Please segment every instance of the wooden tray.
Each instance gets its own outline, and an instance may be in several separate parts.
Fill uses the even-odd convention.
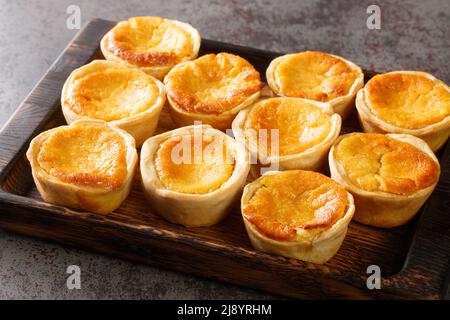
[[[153,212],[151,206],[144,201],[140,186],[137,182],[129,197],[117,211],[106,216],[87,212],[80,212],[42,202],[32,180],[29,164],[25,156],[30,140],[43,130],[64,124],[60,106],[60,93],[64,82],[72,70],[85,64],[94,58],[100,57],[99,42],[103,35],[113,26],[114,22],[97,19],[90,22],[73,40],[25,100],[0,133],[0,227],[9,230],[134,261],[267,291],[291,297],[306,298],[415,298],[436,299],[449,297],[450,212],[450,149],[448,145],[440,155],[442,175],[438,186],[421,213],[407,225],[391,229],[376,229],[352,222],[343,245],[335,257],[324,265],[317,265],[258,252],[252,249],[243,225],[238,204],[221,224],[207,228],[185,228],[167,222]],[[202,40],[201,53],[226,51],[239,54],[250,61],[264,75],[269,61],[280,54],[208,40]],[[373,263],[380,266],[383,278],[381,290],[368,290],[366,286],[367,275],[366,268]],[[163,112],[160,122],[160,131],[173,128],[168,113]],[[354,119],[344,123],[346,130],[354,130]],[[367,79],[374,74],[366,71]]]

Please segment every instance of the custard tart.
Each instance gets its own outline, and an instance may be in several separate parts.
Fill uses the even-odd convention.
[[[368,81],[364,88],[357,93],[356,104],[361,124],[365,132],[392,133],[401,133],[414,135],[426,141],[433,151],[437,151],[447,140],[450,134],[450,87],[430,74],[424,72],[410,71],[396,71],[377,75]]]
[[[296,169],[319,170],[326,162],[328,151],[339,135],[341,127],[341,119],[339,115],[334,113],[329,106],[306,100],[290,98],[271,98],[269,99],[261,100],[252,106],[242,110],[232,123],[234,137],[239,140],[245,140],[246,145],[254,159],[258,159],[258,164],[264,166],[276,166],[280,170]]]
[[[364,78],[362,70],[355,64],[341,57],[321,52],[310,51],[302,52],[284,55],[273,60],[266,71],[266,75],[267,81],[270,87],[276,95],[295,98],[301,98],[311,100],[330,105],[334,111],[344,118],[352,111],[357,91],[363,86]]]
[[[164,80],[171,117],[177,126],[192,125],[196,120],[220,130],[231,128],[231,123],[239,111],[256,101],[259,97],[263,86],[259,74],[249,62],[239,56],[227,53],[206,54],[195,60],[178,65],[169,72]]]
[[[160,80],[166,75],[168,71],[176,65],[182,62],[194,59],[197,57],[200,46],[201,40],[199,32],[189,24],[175,20],[171,20],[159,17],[148,16],[146,17],[134,17],[120,22],[103,37],[100,44],[101,50],[105,58],[112,61],[119,62],[129,67],[138,68]]]
[[[158,120],[166,98],[163,84],[158,80],[137,69],[130,69],[121,64],[104,60],[96,60],[78,69],[74,70],[64,84],[61,99],[62,110],[66,120],[69,124],[78,119],[97,119],[106,121],[130,133],[135,139],[138,147],[153,134],[157,126]]]
[[[27,157],[31,164],[32,174],[38,190],[44,201],[49,203],[101,213],[108,213],[119,207],[129,193],[134,176],[138,158],[133,137],[124,131],[103,121],[97,120],[78,120],[67,126],[62,126],[51,129],[40,134],[32,140],[27,153]]]
[[[340,185],[331,179],[317,172],[298,170],[290,170],[281,172],[270,171],[245,187],[241,201],[241,207],[243,218],[251,243],[256,249],[269,253],[320,264],[324,263],[333,257],[340,247],[344,239],[355,209],[352,196]]]
[[[351,133],[340,137],[330,151],[329,158],[331,177],[346,188],[354,196],[356,208],[354,220],[368,225],[385,228],[398,226],[407,222],[415,215],[432,192],[438,182],[440,173],[440,166],[436,157],[425,141],[411,135],[403,134]]]
[[[250,168],[245,150],[245,145],[236,141],[222,132],[205,125],[184,127],[155,136],[147,140],[142,147],[140,166],[144,192],[153,208],[168,221],[190,227],[208,226],[218,223],[226,214],[241,190],[245,182]]]

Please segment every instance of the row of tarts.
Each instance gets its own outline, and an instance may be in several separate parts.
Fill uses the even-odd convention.
[[[27,153],[36,185],[45,202],[107,214],[118,208],[128,195],[135,175],[140,147],[140,177],[150,206],[169,221],[187,226],[208,226],[219,222],[242,191],[241,208],[243,219],[253,247],[263,251],[317,263],[324,263],[336,253],[344,238],[351,220],[378,227],[401,226],[413,217],[432,192],[439,179],[440,165],[434,153],[445,143],[450,133],[450,91],[448,86],[428,73],[412,71],[398,71],[377,75],[365,84],[362,70],[353,63],[335,55],[310,51],[284,55],[273,60],[265,72],[271,96],[262,100],[263,83],[254,67],[242,57],[228,53],[208,54],[197,58],[201,35],[191,26],[182,22],[156,17],[135,17],[119,23],[101,40],[101,49],[106,60],[96,60],[72,72],[63,87],[61,100],[62,110],[68,125],[45,131],[33,139]],[[354,108],[355,104],[364,133],[340,134],[342,122]],[[177,129],[153,136],[163,106],[168,109]],[[275,166],[279,169],[267,172],[245,186],[250,171],[258,174],[262,168]],[[329,163],[331,178],[318,172]],[[234,138],[222,132],[231,128]]]

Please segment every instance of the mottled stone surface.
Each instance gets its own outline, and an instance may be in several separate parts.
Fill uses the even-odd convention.
[[[450,60],[450,1],[367,1],[355,0],[333,1],[177,1],[143,1],[139,0],[115,1],[44,0],[40,1],[19,0],[15,1],[0,0],[0,126],[4,123],[77,31],[66,29],[66,7],[71,4],[78,4],[81,9],[83,23],[94,17],[116,20],[138,15],[158,15],[190,22],[199,30],[204,37],[275,51],[288,52],[308,49],[325,51],[344,56],[365,68],[383,71],[399,69],[417,69],[431,72],[446,82],[450,83],[450,70],[447,65]],[[223,299],[270,298],[270,295],[123,261],[0,231],[0,298],[98,299],[121,298],[133,298],[164,299],[168,298]],[[80,265],[82,273],[82,290],[68,291],[65,285],[67,266],[73,264]],[[366,26],[368,4],[378,4],[381,8],[382,21],[381,30],[368,30]]]

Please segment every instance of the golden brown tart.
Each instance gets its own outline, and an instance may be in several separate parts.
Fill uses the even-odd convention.
[[[244,145],[236,141],[222,132],[205,125],[184,127],[155,136],[147,140],[142,147],[140,167],[145,194],[151,204],[161,216],[171,222],[193,227],[208,226],[219,222],[225,215],[245,183],[250,167],[246,154]]]
[[[295,98],[299,98],[311,100],[330,105],[335,112],[345,118],[353,108],[355,96],[358,90],[363,86],[364,76],[360,68],[353,63],[340,57],[322,52],[307,51],[281,56],[275,59],[271,62],[266,72],[266,77],[269,85],[276,95]]]
[[[258,159],[259,165],[270,166],[279,170],[298,169],[319,170],[326,162],[329,149],[339,135],[341,127],[341,119],[339,115],[333,113],[329,106],[319,104],[313,101],[289,98],[271,98],[269,99],[261,100],[252,106],[241,111],[233,122],[233,133],[236,139],[244,140],[254,159]]]
[[[43,132],[33,139],[27,152],[27,157],[30,162],[35,183],[44,201],[59,205],[102,213],[107,213],[117,209],[129,193],[137,164],[137,153],[133,137],[124,131],[103,121],[97,120],[78,120],[67,126],[62,126]]]
[[[324,263],[333,257],[341,245],[346,234],[348,225],[352,218],[355,209],[352,196],[340,185],[331,179],[317,172],[298,170],[290,170],[281,172],[271,171],[246,186],[241,201],[241,205],[244,222],[252,244],[256,249],[266,252],[316,263]]]
[[[361,123],[365,132],[394,133],[402,133],[414,135],[426,141],[433,151],[437,151],[447,140],[450,134],[450,89],[446,84],[427,73],[414,71],[396,71],[377,75],[367,82],[364,88],[357,93],[356,105]]]
[[[359,222],[378,227],[394,227],[404,224],[414,216],[432,192],[438,181],[440,173],[439,163],[433,152],[424,141],[412,135],[400,134],[350,133],[340,137],[330,151],[329,158],[331,177],[344,186],[352,193],[355,199],[356,211],[354,219]]]
[[[263,86],[259,74],[249,62],[239,56],[227,53],[206,54],[195,60],[181,64],[171,70],[164,79],[171,117],[177,126],[191,125],[196,121],[200,121],[204,124],[208,124],[220,130],[231,128],[231,123],[238,112],[258,99]]]
[[[106,121],[128,132],[135,138],[137,146],[141,145],[145,140],[151,136],[156,129],[160,113],[164,105],[166,97],[163,84],[156,79],[137,69],[130,69],[121,64],[104,60],[96,60],[73,71],[65,83],[62,91],[61,102],[63,113],[68,124],[79,119],[97,119]]]
[[[182,62],[194,59],[197,57],[200,46],[201,40],[199,32],[189,24],[175,20],[171,20],[153,16],[135,17],[120,22],[104,36],[101,42],[101,50],[106,59],[113,61],[122,63],[127,66],[138,68],[156,78],[161,80],[168,71],[174,66]]]

